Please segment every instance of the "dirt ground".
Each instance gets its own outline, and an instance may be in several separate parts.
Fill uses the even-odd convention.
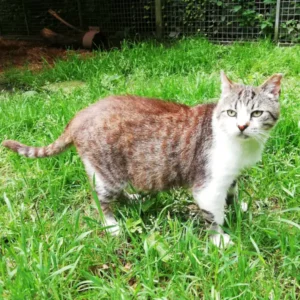
[[[91,52],[87,50],[80,50],[72,51],[61,48],[57,48],[51,47],[46,45],[41,42],[35,42],[12,40],[7,40],[0,38],[0,73],[9,68],[14,67],[21,68],[25,66],[32,70],[37,71],[41,69],[46,62],[52,66],[57,59],[66,59],[70,52],[74,52],[79,53],[83,56],[91,55]]]

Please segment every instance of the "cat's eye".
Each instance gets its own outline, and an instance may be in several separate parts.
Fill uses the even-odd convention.
[[[261,116],[263,112],[261,111],[253,111],[251,114],[252,117],[260,117]]]
[[[227,112],[228,116],[233,117],[235,117],[237,115],[236,111],[232,110],[227,110]]]

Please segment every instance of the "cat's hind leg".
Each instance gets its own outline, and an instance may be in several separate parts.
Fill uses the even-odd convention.
[[[117,221],[111,209],[111,203],[118,197],[124,186],[123,184],[117,183],[113,184],[109,183],[96,167],[91,162],[88,158],[82,158],[87,173],[91,181],[92,185],[95,190],[101,207],[101,211],[99,213],[103,220],[104,225],[107,226],[107,231],[114,235],[118,235],[120,229]]]

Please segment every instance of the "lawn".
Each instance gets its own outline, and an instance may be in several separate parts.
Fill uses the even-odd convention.
[[[230,234],[235,244],[223,251],[209,243],[200,216],[192,209],[193,200],[188,190],[175,190],[145,197],[146,201],[142,203],[116,205],[115,210],[122,229],[120,237],[112,237],[105,234],[92,205],[92,192],[79,157],[73,148],[60,156],[38,160],[27,159],[0,147],[0,245],[1,249],[0,272],[0,290],[3,299],[269,299],[299,299],[300,287],[300,46],[280,48],[268,42],[229,45],[216,45],[200,39],[187,39],[169,47],[143,43],[136,45],[127,44],[120,50],[95,54],[84,59],[72,54],[67,61],[58,61],[53,68],[46,67],[39,73],[13,69],[3,75],[12,84],[35,92],[25,92],[17,88],[14,93],[1,93],[0,98],[0,140],[15,139],[27,144],[40,145],[48,144],[58,137],[67,123],[78,110],[108,95],[115,94],[133,94],[172,100],[190,105],[217,100],[220,93],[219,73],[222,68],[234,80],[248,84],[260,85],[268,76],[279,72],[284,74],[281,98],[281,118],[268,142],[261,162],[243,173],[239,180],[238,198],[249,203],[249,210],[243,214],[238,205],[229,211],[225,230]],[[81,80],[87,84],[69,92],[58,90],[43,90],[42,85],[70,80]]]

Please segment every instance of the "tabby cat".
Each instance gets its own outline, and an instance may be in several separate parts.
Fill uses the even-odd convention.
[[[118,234],[119,228],[110,206],[111,201],[118,198],[128,183],[140,190],[149,191],[159,191],[181,186],[191,188],[195,201],[199,206],[212,232],[210,238],[215,245],[224,246],[231,243],[229,235],[225,234],[222,230],[226,200],[232,198],[233,183],[242,169],[255,163],[261,158],[263,147],[269,135],[270,130],[279,118],[279,101],[281,74],[275,74],[259,87],[247,86],[233,82],[221,71],[221,97],[218,103],[205,104],[189,107],[185,105],[133,96],[111,96],[94,104],[78,113],[69,123],[60,137],[50,145],[43,147],[30,147],[9,139],[2,144],[21,155],[32,158],[40,158],[59,154],[73,144],[77,149],[89,177],[95,183],[95,190],[100,201],[105,223],[112,234]]]

